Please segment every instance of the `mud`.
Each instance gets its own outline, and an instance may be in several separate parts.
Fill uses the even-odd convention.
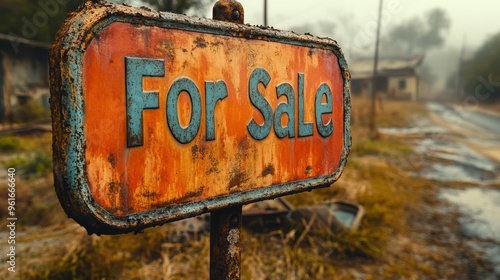
[[[414,147],[416,156],[408,160],[416,165],[414,176],[434,181],[439,188],[436,199],[445,205],[450,205],[441,209],[443,215],[451,220],[456,219],[459,225],[458,232],[451,231],[450,239],[459,238],[469,254],[477,254],[488,264],[484,266],[479,264],[468,265],[472,269],[469,275],[481,279],[500,279],[500,220],[497,215],[500,211],[500,189],[496,189],[500,184],[500,161],[494,152],[500,150],[499,116],[479,112],[470,108],[446,105],[438,103],[428,103],[427,108],[430,116],[414,118],[413,127],[400,129],[396,128],[381,129],[380,132],[387,135],[405,137]],[[458,214],[455,218],[454,210]]]

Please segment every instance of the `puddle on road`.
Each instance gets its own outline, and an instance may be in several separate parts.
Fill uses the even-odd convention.
[[[426,136],[430,135],[446,133],[449,131],[444,128],[435,125],[425,118],[416,118],[412,120],[412,126],[408,128],[378,128],[379,132],[383,134],[403,136],[422,135]]]
[[[439,195],[440,197],[457,205],[464,214],[474,217],[474,219],[467,219],[465,226],[466,233],[478,237],[495,239],[500,242],[500,219],[499,215],[500,211],[500,190],[473,187],[473,188],[458,189],[448,188],[441,188]]]
[[[442,159],[451,162],[463,165],[467,165],[473,168],[479,169],[490,172],[497,171],[498,165],[486,157],[474,151],[465,143],[446,140],[444,137],[435,137],[433,138],[429,138],[416,142],[417,152],[424,153],[428,156],[433,158]]]
[[[443,138],[431,138],[423,139],[415,142],[416,153],[422,156],[423,160],[433,159],[433,161],[429,161],[426,168],[417,173],[417,176],[438,181],[451,182],[466,182],[481,185],[492,183],[496,176],[496,172],[499,168],[498,164],[479,154],[472,150],[465,143],[447,141]]]
[[[436,163],[424,170],[416,174],[417,177],[422,177],[428,179],[441,181],[456,182],[461,182],[472,183],[479,182],[486,183],[490,182],[491,175],[487,172],[482,171],[484,170],[479,170],[466,165],[455,165]]]
[[[428,162],[425,169],[413,174],[416,176],[439,181],[452,182],[461,182],[474,183],[480,185],[494,183],[496,175],[500,169],[499,164],[476,152],[470,148],[467,144],[455,141],[451,141],[446,137],[450,132],[445,129],[436,126],[426,119],[422,118],[413,120],[413,128],[389,128],[379,129],[379,132],[383,134],[405,136],[420,136],[426,138],[413,138],[411,142],[415,150],[415,154],[423,160]]]
[[[472,246],[483,250],[487,258],[493,265],[495,273],[500,277],[500,219],[498,215],[500,212],[500,190],[474,187],[462,189],[442,188],[439,193],[439,197],[452,203],[458,206],[461,212],[467,216],[461,222],[466,234],[480,239],[479,240],[470,242]]]
[[[456,205],[465,216],[460,221],[465,233],[473,238],[467,244],[480,251],[484,252],[485,256],[493,265],[496,279],[500,279],[500,190],[487,188],[483,186],[499,184],[500,163],[493,161],[471,149],[467,144],[453,137],[451,131],[437,126],[428,119],[423,118],[414,120],[412,128],[391,128],[378,130],[383,134],[406,136],[413,136],[411,142],[414,147],[417,156],[414,160],[424,163],[425,168],[414,173],[415,176],[434,180],[440,182],[444,185],[451,185],[457,182],[470,184],[470,187],[461,189],[446,187],[440,188],[439,197]],[[450,125],[461,126],[473,126],[454,111],[442,105],[435,103],[427,104],[428,110],[436,113]],[[493,141],[499,141],[497,136]],[[468,141],[474,137],[467,137]]]

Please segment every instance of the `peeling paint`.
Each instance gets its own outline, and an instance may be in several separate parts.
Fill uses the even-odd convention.
[[[229,232],[227,239],[230,245],[229,246],[229,253],[231,256],[231,258],[235,258],[234,257],[237,252],[236,253],[237,247],[238,242],[239,244],[240,238],[240,233],[238,229],[231,229]]]

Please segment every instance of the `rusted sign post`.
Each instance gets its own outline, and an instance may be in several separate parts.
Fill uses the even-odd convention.
[[[219,279],[232,279],[239,280],[241,267],[241,238],[242,216],[242,204],[210,212],[210,279],[214,280]],[[218,20],[243,24],[244,22],[244,10],[241,4],[236,1],[232,0],[230,1],[220,1],[216,2],[213,8],[213,19]]]
[[[131,232],[213,211],[212,225],[227,225],[228,232],[212,238],[219,239],[224,234],[229,255],[239,254],[239,238],[233,230],[241,225],[241,205],[257,201],[329,186],[339,178],[347,159],[350,145],[350,101],[348,87],[349,72],[341,50],[334,40],[240,24],[244,14],[235,1],[220,1],[214,12],[214,20],[196,18],[138,8],[89,1],[71,16],[62,27],[51,50],[51,101],[53,128],[55,186],[60,201],[67,214],[86,228],[89,233],[112,234]]]

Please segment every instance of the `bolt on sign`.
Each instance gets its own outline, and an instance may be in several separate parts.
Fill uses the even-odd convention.
[[[350,145],[350,100],[348,88],[349,71],[341,50],[335,41],[266,28],[191,17],[120,5],[88,2],[65,22],[51,50],[51,100],[54,140],[55,186],[60,201],[67,214],[85,227],[90,233],[105,234],[125,233],[233,206],[329,186],[339,178],[347,159]]]

